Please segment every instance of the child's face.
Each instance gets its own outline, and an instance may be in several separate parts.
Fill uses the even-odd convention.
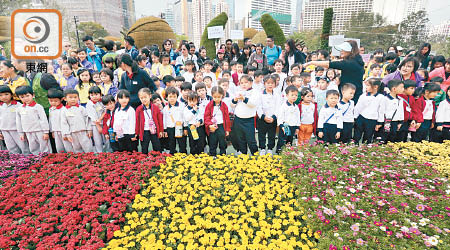
[[[160,86],[160,80],[158,79],[159,80],[155,80],[154,83],[157,88],[161,87]]]
[[[12,94],[10,93],[0,93],[0,102],[3,102],[9,104],[11,102],[12,98]]]
[[[305,96],[302,97],[303,102],[307,103],[311,103],[313,99],[313,95],[312,92],[308,92]]]
[[[240,81],[240,85],[243,90],[247,90],[251,88],[253,83],[253,82],[246,79],[247,78],[242,78]]]
[[[77,63],[73,64],[72,63],[72,68],[73,70],[77,70],[79,68]]]
[[[166,57],[162,59],[162,64],[164,65],[168,65],[170,63],[170,59]]]
[[[228,73],[224,74],[223,73],[222,78],[229,80],[231,77],[232,76]]]
[[[191,64],[186,64],[185,67],[186,71],[191,72],[193,68],[193,65]]]
[[[210,88],[212,87],[212,80],[208,78],[203,80],[205,81],[204,82],[207,87]]]
[[[402,94],[404,91],[404,86],[405,85],[402,84],[398,85],[399,86],[393,88],[391,92],[395,93],[396,94]]]
[[[275,62],[274,68],[276,71],[277,72],[281,72],[281,71],[283,67],[282,63],[278,62],[276,64]]]
[[[228,62],[224,62],[222,68],[224,70],[229,70],[230,66],[229,66]]]
[[[204,67],[205,71],[209,73],[211,70],[212,69],[212,65],[208,64],[204,64]]]
[[[99,93],[90,93],[89,96],[90,100],[92,100],[94,102],[99,102],[101,99],[101,94]]]
[[[320,81],[319,79],[318,86],[320,90],[324,90],[327,89],[328,85],[328,82],[326,80],[322,79]]]
[[[79,52],[77,55],[79,59],[81,62],[85,60],[87,56],[85,51],[81,51],[83,52]]]
[[[58,107],[59,105],[60,103],[61,105],[61,99],[57,98],[48,98],[48,102],[50,103],[50,106],[54,107]]]
[[[381,76],[382,71],[380,67],[377,67],[373,69],[372,72],[373,76]]]
[[[266,91],[271,92],[272,92],[275,87],[275,83],[272,79],[268,79],[264,84]]]
[[[229,88],[229,82],[222,82],[221,84],[220,82],[220,86],[224,91],[226,93],[227,93]]]
[[[159,57],[155,56],[156,55],[151,55],[152,61],[154,63],[158,63],[159,61]]]
[[[159,98],[157,98],[153,100],[153,104],[157,105],[161,110],[162,108],[162,100]]]
[[[241,64],[237,64],[236,67],[236,71],[239,73],[243,73],[243,65]]]
[[[415,91],[415,87],[409,87],[404,90],[404,94],[409,96],[413,95],[414,91]]]
[[[90,75],[88,71],[84,71],[83,73],[79,75],[80,79],[83,83],[88,83],[90,80]]]
[[[349,100],[353,99],[355,92],[355,90],[350,88],[346,89],[346,90],[342,92],[343,98],[343,99],[348,101]]]
[[[178,96],[176,94],[172,93],[170,94],[168,94],[167,99],[170,105],[175,105],[175,104],[177,101]]]
[[[214,92],[216,93],[213,93],[212,98],[213,96],[213,100],[216,104],[220,103],[223,97],[223,95],[218,92]]]
[[[335,107],[337,104],[339,100],[339,95],[336,95],[332,94],[334,95],[329,95],[326,99],[328,106],[333,107]]]
[[[186,89],[188,90],[184,89],[186,90],[181,90],[182,95],[183,99],[185,99],[186,101],[187,97],[188,93],[189,95],[190,90]]]
[[[199,72],[195,74],[195,81],[198,82],[202,82],[203,80],[203,76],[201,72]]]
[[[111,62],[107,62],[106,64],[105,62],[106,67],[112,69],[113,67],[113,63]]]
[[[146,66],[147,60],[145,59],[146,60],[142,60],[138,62],[138,65],[143,68],[144,67]]]
[[[264,76],[262,75],[255,77],[255,82],[260,83],[263,81]]]
[[[65,77],[69,77],[72,73],[72,69],[67,65],[63,65],[61,68],[61,70],[63,74]]]
[[[108,103],[105,107],[107,110],[112,111],[115,109],[115,103],[116,102],[112,101]]]
[[[218,54],[217,55],[219,60],[222,60],[224,58],[224,54],[220,53]]]
[[[179,89],[180,88],[182,83],[184,82],[181,81],[175,81],[175,87]]]
[[[94,74],[93,77],[94,82],[98,84],[102,82],[100,75],[101,74]]]
[[[314,61],[316,61],[318,59],[316,54],[312,54],[311,56],[311,60]]]
[[[207,92],[205,88],[200,88],[202,89],[199,89],[196,91],[198,95],[201,99],[203,99],[207,96],[206,95]]]
[[[248,75],[254,77],[254,75],[255,71],[248,71]]]
[[[303,84],[303,79],[301,78],[296,78],[294,82],[293,81],[293,85],[297,87],[298,88],[300,88]]]
[[[27,104],[31,104],[29,103],[33,102],[34,95],[29,93],[23,95],[19,95],[19,97],[22,103]]]
[[[291,73],[294,75],[299,75],[300,73],[300,68],[299,67],[295,67],[291,69]]]
[[[323,75],[324,71],[317,71],[315,75],[319,77]]]
[[[121,97],[123,98],[118,98],[118,101],[121,106],[121,107],[125,107],[127,106],[129,102],[129,98],[127,97]]]
[[[100,74],[100,78],[101,82],[106,83],[112,82],[111,81],[111,80],[108,74],[107,74],[103,72]]]
[[[138,96],[142,104],[146,106],[147,107],[149,107],[150,103],[151,96],[147,93],[143,92],[141,94],[140,92]]]
[[[67,94],[65,97],[66,101],[69,106],[74,106],[78,104],[79,98],[78,94]]]
[[[434,99],[437,95],[439,92],[439,91],[430,92],[426,91],[425,92],[426,95],[428,92],[428,98],[430,99]]]
[[[298,96],[298,92],[296,91],[289,91],[291,92],[287,93],[287,98],[290,103],[294,103],[297,100]]]
[[[188,102],[188,106],[193,107],[197,105],[198,101],[197,99],[189,99]]]

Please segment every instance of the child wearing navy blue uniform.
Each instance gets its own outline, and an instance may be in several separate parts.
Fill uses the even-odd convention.
[[[388,85],[389,91],[390,93],[386,95],[384,100],[381,104],[380,113],[382,113],[384,117],[384,131],[383,142],[397,142],[401,141],[400,129],[404,120],[404,114],[403,101],[398,98],[398,94],[404,93],[404,86],[402,81],[398,80],[389,80]]]
[[[351,140],[353,136],[354,116],[354,111],[355,105],[353,99],[356,90],[356,86],[350,83],[347,83],[342,86],[341,90],[342,92],[342,96],[341,100],[338,104],[338,108],[341,110],[343,119],[343,129],[340,138],[340,142],[347,143]]]
[[[330,143],[336,143],[340,137],[343,127],[342,111],[338,109],[337,105],[339,101],[339,92],[335,90],[328,90],[326,94],[326,103],[319,113],[318,128],[318,137],[325,142]]]

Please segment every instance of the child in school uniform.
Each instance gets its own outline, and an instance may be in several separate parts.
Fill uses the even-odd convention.
[[[86,69],[81,68],[83,69],[78,70],[78,74],[79,82],[75,87],[75,89],[79,94],[79,99],[81,106],[86,107],[86,105],[89,99],[89,89],[95,85],[92,80],[91,73]]]
[[[301,91],[301,101],[298,105],[299,109],[300,121],[298,136],[298,144],[300,145],[309,143],[312,136],[316,131],[317,127],[318,117],[318,110],[317,103],[313,102],[313,91],[309,88],[303,88]]]
[[[153,150],[153,151],[157,151],[162,152],[162,150],[159,138],[162,138],[164,134],[163,116],[160,110],[156,105],[151,102],[151,92],[149,88],[144,88],[138,91],[138,96],[142,104],[136,109],[136,135],[138,135],[141,144],[142,154],[148,154],[149,150],[148,149],[151,141]]]
[[[206,107],[204,117],[206,132],[209,137],[208,139],[209,145],[209,154],[212,156],[216,156],[217,150],[217,146],[219,145],[220,154],[225,156],[227,147],[226,138],[231,130],[228,109],[227,105],[222,101],[224,94],[224,90],[220,86],[216,86],[212,88],[212,95],[213,99]]]
[[[134,108],[130,104],[130,93],[126,90],[118,90],[117,96],[118,104],[114,112],[114,120],[113,129],[118,139],[119,151],[123,152],[126,151],[130,152],[137,151],[138,138],[135,132],[136,126],[136,116]]]
[[[380,129],[384,129],[384,142],[397,142],[401,141],[399,132],[404,120],[404,113],[403,100],[399,99],[397,95],[404,92],[404,86],[402,80],[390,80],[387,86],[389,90],[389,94],[385,95],[385,100],[381,103],[380,112],[384,117],[384,126]]]
[[[182,74],[182,75],[185,79],[185,81],[192,83],[194,78],[195,70],[195,65],[193,61],[191,60],[187,60],[185,64],[185,69]]]
[[[113,129],[114,119],[114,111],[116,107],[116,102],[114,96],[110,95],[106,95],[102,97],[102,103],[105,107],[105,112],[102,118],[102,133],[105,137],[106,143],[105,142],[106,146],[108,152],[112,151],[113,152],[118,152],[119,150],[118,141]]]
[[[168,138],[168,142],[169,146],[170,154],[176,154],[176,143],[178,142],[179,149],[180,153],[187,153],[186,148],[186,138],[184,134],[183,127],[183,106],[177,101],[179,92],[174,87],[170,87],[166,89],[168,103],[163,110],[163,122],[164,126],[165,134]]]
[[[370,78],[365,81],[366,89],[367,93],[359,98],[354,110],[355,125],[354,132],[354,139],[355,143],[359,143],[361,139],[363,143],[372,143],[375,130],[376,127],[381,128],[381,125],[384,121],[384,117],[380,113],[380,104],[384,98],[383,94],[384,88],[384,84],[382,83],[380,78]]]
[[[153,93],[151,99],[152,104],[156,105],[159,109],[162,115],[164,107],[167,105],[167,104],[163,98],[157,93]],[[165,138],[165,133],[163,133],[163,137],[159,138],[162,150],[162,151],[167,150],[169,150],[168,138],[166,136]],[[163,128],[164,130],[164,127]]]
[[[410,79],[403,81],[404,85],[404,91],[402,94],[398,94],[397,97],[403,102],[404,114],[404,120],[401,127],[399,131],[399,140],[405,142],[407,141],[409,132],[416,132],[415,125],[416,127],[415,117],[417,116],[417,112],[415,108],[415,99],[413,95],[415,91],[416,87],[416,82]]]
[[[215,74],[212,70],[214,64],[212,60],[206,60],[203,65],[204,67],[203,78],[207,77],[207,76],[211,77],[212,82],[212,86],[217,86],[217,79]]]
[[[158,68],[157,66],[156,74],[155,74],[158,78],[162,80],[165,76],[169,75],[173,77],[176,77],[176,73],[174,68],[170,63],[170,55],[166,53],[162,53],[160,59],[161,57],[161,63]]]
[[[74,75],[72,68],[72,65],[69,63],[63,63],[61,67],[62,76],[60,77],[58,83],[59,81],[60,86],[63,90],[68,89],[74,89],[78,83],[80,81]]]
[[[327,103],[326,99],[326,95],[328,86],[328,79],[323,77],[320,77],[317,82],[317,88],[313,88],[314,100],[317,104],[319,113],[322,108]]]
[[[256,90],[254,91],[263,92],[265,88],[265,87],[263,79],[264,79],[264,72],[261,70],[256,70],[254,76],[254,80],[252,88]]]
[[[34,101],[34,94],[31,86],[20,86],[14,91],[24,105],[18,107],[16,111],[16,123],[18,132],[22,141],[28,140],[30,152],[35,155],[42,153],[50,153],[49,142],[49,126],[46,114],[42,105],[38,104]]]
[[[233,129],[236,134],[236,137],[239,145],[238,154],[247,154],[247,148],[249,148],[252,155],[258,151],[258,147],[256,141],[255,135],[254,118],[256,115],[257,106],[260,98],[260,94],[252,89],[253,80],[251,76],[247,75],[243,75],[240,79],[240,90],[236,94],[232,101],[232,105],[235,106],[235,119],[233,125]]]
[[[342,113],[338,108],[337,103],[338,105],[340,95],[338,91],[334,90],[328,90],[326,94],[326,103],[319,113],[318,126],[317,125],[318,134],[318,138],[322,140],[327,143],[337,143],[340,138],[341,133],[343,128],[343,124]]]
[[[100,73],[100,78],[102,82],[100,86],[99,86],[102,91],[103,96],[104,95],[109,95],[107,94],[114,96],[117,94],[118,90],[117,86],[113,83],[114,76],[112,70],[108,68],[103,68]]]
[[[416,131],[417,132],[413,133],[412,140],[415,142],[420,142],[427,139],[430,133],[430,131],[434,126],[436,105],[434,100],[433,100],[436,96],[441,90],[440,85],[433,83],[426,83],[421,92],[419,96],[415,103],[415,107],[417,111],[416,124]]]
[[[185,134],[187,134],[189,139],[190,153],[193,154],[199,154],[203,152],[204,146],[199,143],[200,140],[204,142],[205,138],[199,138],[205,134],[199,133],[199,128],[203,119],[200,115],[198,103],[199,98],[196,92],[190,91],[187,95],[186,99],[188,104],[184,107],[183,114],[184,124],[185,130]]]
[[[243,62],[236,62],[236,71],[232,74],[232,78],[235,85],[235,86],[239,86],[239,83],[240,79],[244,74],[244,67],[242,63]]]
[[[102,102],[102,93],[101,89],[97,86],[92,86],[88,92],[89,96],[89,100],[86,106],[86,111],[89,117],[93,133],[94,149],[94,153],[99,153],[103,152],[104,138],[102,134],[102,127],[101,123],[103,112],[104,114],[105,109]]]
[[[192,84],[189,82],[183,82],[181,85],[180,90],[181,88],[181,94],[179,98],[178,99],[179,102],[185,106],[188,106],[188,99],[187,101],[188,95],[191,91],[192,93]]]
[[[64,95],[66,102],[66,106],[62,108],[61,113],[61,128],[62,136],[67,138],[67,139],[72,145],[73,151],[76,153],[82,153],[93,152],[93,147],[91,139],[92,137],[92,127],[89,120],[86,110],[83,106],[79,105],[79,96],[78,91],[69,89],[64,91]]]
[[[280,153],[283,146],[287,144],[291,144],[292,145],[294,137],[298,134],[299,130],[300,122],[300,112],[299,108],[295,103],[298,96],[298,89],[292,85],[287,87],[285,91],[286,93],[287,99],[279,108],[277,119],[277,124],[279,127],[279,132],[278,137],[279,139],[276,152]]]
[[[260,155],[273,154],[272,150],[274,149],[275,145],[275,138],[277,126],[277,109],[281,103],[281,96],[274,91],[276,87],[276,78],[272,75],[266,75],[263,80],[265,88],[262,92],[260,105],[258,105],[257,110],[258,119],[257,120],[258,134],[258,138],[260,153]],[[268,137],[267,144],[267,152],[266,149],[266,136]]]
[[[49,115],[49,124],[50,132],[55,141],[56,153],[63,152],[73,152],[72,144],[68,141],[66,137],[63,137],[62,133],[61,120],[61,112],[64,106],[62,102],[64,95],[63,90],[53,88],[48,90],[48,100],[50,104]]]
[[[87,54],[85,49],[81,48],[77,49],[77,56],[82,67],[88,70],[89,70],[90,73],[92,73],[94,69],[94,65],[87,59]]]
[[[342,93],[342,97],[338,105],[339,110],[341,110],[343,119],[343,127],[340,138],[340,142],[347,143],[353,138],[354,116],[354,111],[355,105],[353,99],[356,90],[356,86],[350,83],[345,83],[341,89]]]
[[[204,147],[207,145],[206,138],[207,140],[206,133],[206,128],[204,122],[204,114],[207,104],[212,100],[211,96],[207,94],[207,88],[205,84],[203,83],[199,83],[195,86],[195,90],[199,98],[198,101],[199,111],[200,123],[200,127],[198,127],[198,132],[201,138],[198,143],[202,145],[198,146]]]
[[[444,140],[450,140],[450,87],[448,87],[446,91],[446,99],[440,103],[439,107],[437,108],[436,115],[436,129],[438,134],[440,134],[440,143]]]
[[[20,140],[20,136],[18,132],[16,121],[16,111],[22,104],[13,99],[13,93],[8,85],[0,85],[0,139],[5,141],[6,148],[10,153],[15,154],[30,154],[29,150],[28,145],[26,141]]]

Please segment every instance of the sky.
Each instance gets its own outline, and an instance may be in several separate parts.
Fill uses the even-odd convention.
[[[428,3],[427,10],[431,24],[434,25],[440,24],[442,22],[450,19],[448,15],[450,12],[450,1],[446,0],[429,0]],[[143,16],[149,16],[151,15],[156,16],[166,7],[168,2],[173,0],[135,0],[136,17],[139,18]],[[236,3],[236,9],[239,10],[238,2],[249,1],[251,0],[237,0]],[[239,16],[243,13],[235,13]]]

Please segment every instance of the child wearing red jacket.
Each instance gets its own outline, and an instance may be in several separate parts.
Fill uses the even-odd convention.
[[[414,142],[421,142],[422,140],[426,140],[430,133],[430,131],[434,126],[436,109],[436,105],[433,99],[434,99],[441,89],[439,85],[434,83],[426,83],[421,92],[418,99],[415,102],[415,107],[417,110],[417,117],[415,117],[416,123],[416,132],[414,133],[412,138]]]
[[[105,107],[106,111],[102,116],[102,133],[105,137],[106,140],[105,145],[106,148],[110,148],[113,152],[117,152],[120,148],[119,149],[118,141],[113,131],[114,117],[114,112],[117,106],[116,103],[114,96],[110,95],[106,95],[102,97],[102,103]]]
[[[225,139],[229,134],[231,130],[230,123],[228,108],[226,104],[222,100],[225,94],[223,88],[216,86],[212,88],[211,92],[213,99],[206,107],[204,117],[205,126],[208,137],[209,146],[210,152],[208,153],[212,156],[215,156],[217,152],[217,147],[219,144],[220,154],[226,154],[226,150],[227,144]]]
[[[416,88],[416,82],[408,79],[404,81],[404,90],[403,94],[397,95],[399,99],[403,102],[404,114],[404,120],[398,133],[399,139],[404,142],[406,142],[408,137],[408,131],[415,132],[416,130],[416,118],[418,115],[418,113],[416,105],[416,101],[413,95]]]
[[[135,133],[139,138],[143,154],[148,154],[148,149],[151,141],[153,150],[161,152],[162,150],[159,138],[163,137],[164,132],[163,121],[163,116],[159,108],[151,102],[152,92],[147,88],[143,88],[138,91],[138,96],[142,104],[137,107],[136,112],[136,126]]]

